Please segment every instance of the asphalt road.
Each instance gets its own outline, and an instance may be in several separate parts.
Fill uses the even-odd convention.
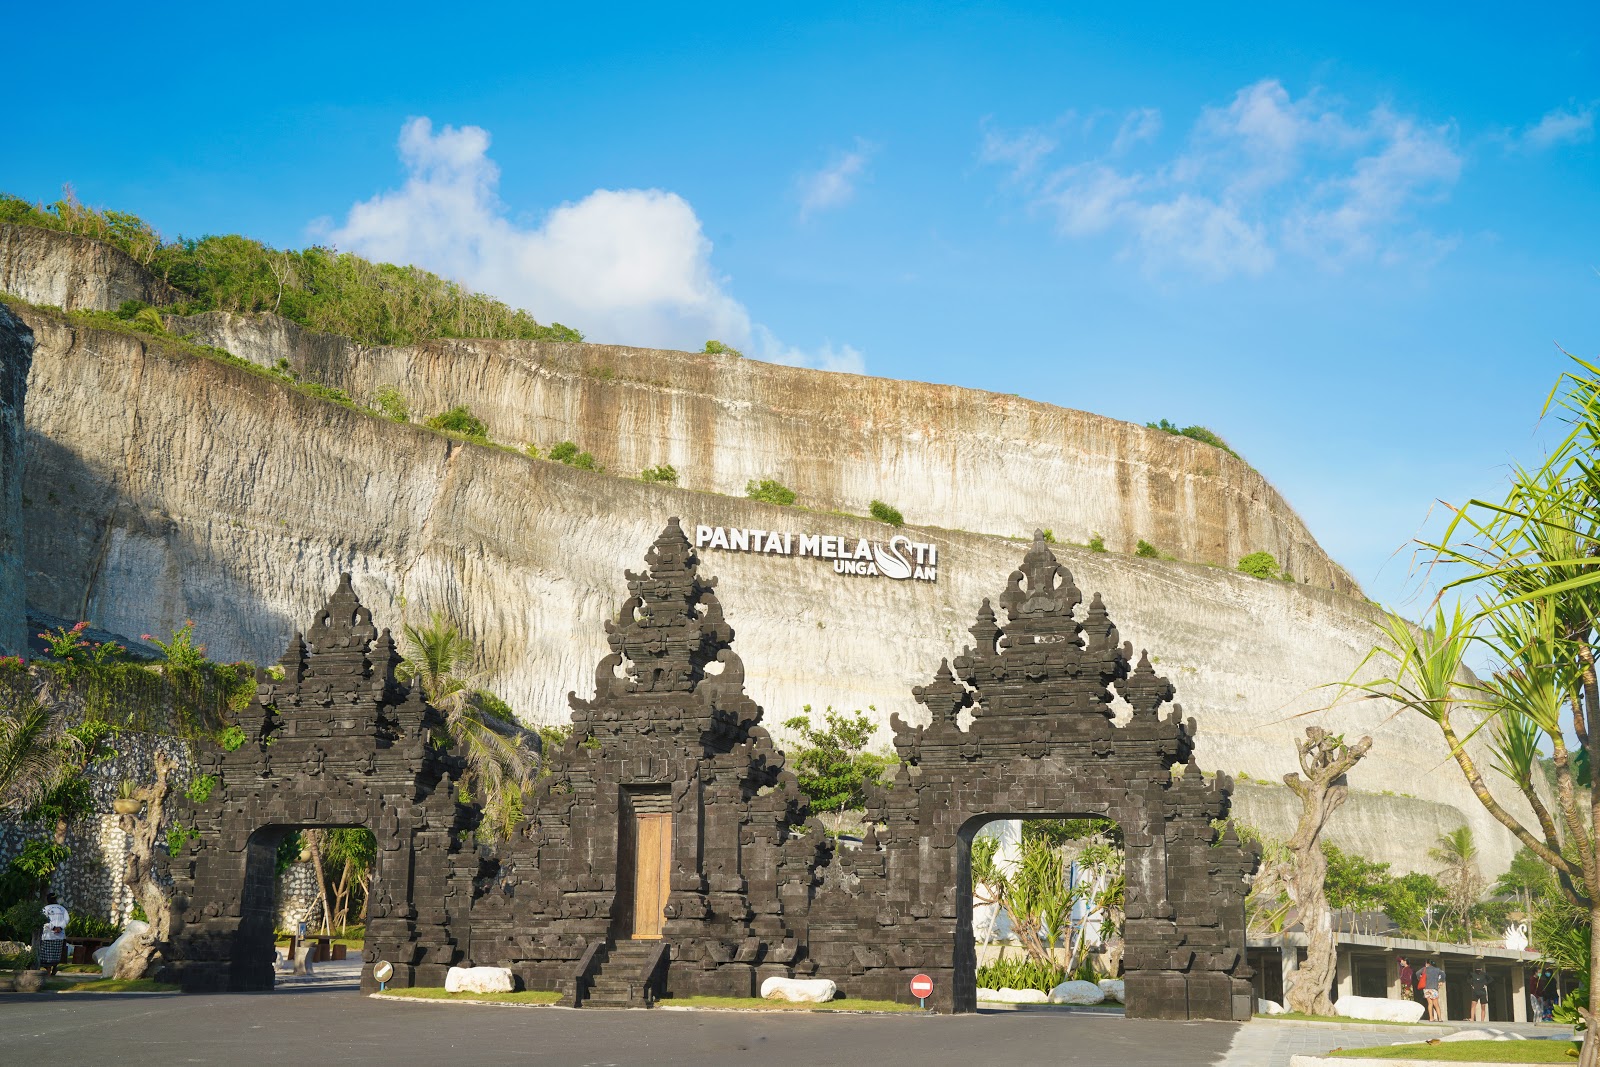
[[[654,1010],[614,1011],[383,1002],[351,992],[306,989],[249,995],[0,995],[0,1063],[29,1066],[170,1064],[287,1065],[291,1067],[426,1064],[453,1067],[489,1063],[600,1065],[838,1065],[967,1065],[1080,1064],[1113,1067],[1162,1067],[1219,1064],[1238,1025],[1130,1020],[1112,1014],[1004,1012],[962,1016],[793,1014]]]

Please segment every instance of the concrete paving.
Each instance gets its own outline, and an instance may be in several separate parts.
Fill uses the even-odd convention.
[[[1108,1065],[1124,1067],[1219,1064],[1240,1027],[1236,1024],[1132,1021],[1113,1014],[987,1013],[964,1016],[581,1010],[390,1002],[306,983],[269,994],[196,996],[163,995],[0,995],[0,1046],[6,1063],[71,1064],[317,1064],[364,1065],[520,1063],[667,1067],[767,1063],[818,1065]]]
[[[1369,1047],[1404,1042],[1421,1042],[1433,1037],[1466,1029],[1486,1028],[1513,1031],[1531,1039],[1570,1035],[1570,1028],[1551,1024],[1471,1023],[1467,1022],[1410,1026],[1386,1026],[1375,1024],[1341,1026],[1334,1023],[1325,1024],[1257,1019],[1241,1027],[1221,1063],[1225,1067],[1288,1067],[1292,1056],[1324,1053],[1336,1048]]]

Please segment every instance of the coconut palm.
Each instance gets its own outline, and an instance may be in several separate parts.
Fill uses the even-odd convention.
[[[1465,932],[1469,945],[1472,939],[1470,913],[1482,892],[1483,880],[1477,868],[1478,852],[1470,826],[1463,826],[1439,836],[1436,847],[1429,850],[1428,857],[1444,868],[1441,879],[1449,891],[1449,905]]]
[[[0,706],[0,812],[16,818],[31,809],[69,779],[82,762],[80,739],[65,728],[60,716],[53,713],[34,691],[24,688],[11,692],[4,708]]]
[[[521,817],[521,796],[531,782],[537,762],[538,741],[536,735],[490,711],[475,668],[476,650],[473,642],[453,624],[435,612],[426,625],[405,624],[400,645],[404,661],[396,673],[401,680],[420,685],[427,700],[444,715],[451,744],[467,765],[464,787],[469,798],[483,805],[485,824],[495,836],[508,837]]]

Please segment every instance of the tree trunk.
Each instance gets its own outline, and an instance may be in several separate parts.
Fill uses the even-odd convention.
[[[306,836],[318,882],[323,914],[322,929],[323,934],[331,934],[331,901],[328,891],[327,877],[323,865],[320,847],[320,830],[307,830]]]
[[[1586,1024],[1584,1038],[1577,1067],[1600,1067],[1600,1035],[1596,1034],[1597,1022],[1600,1018],[1600,982],[1594,981],[1594,976],[1600,975],[1600,940],[1591,934],[1590,943],[1590,981],[1589,1002],[1586,1010],[1579,1010]],[[1590,907],[1591,931],[1600,930],[1600,900]]]
[[[146,977],[158,960],[161,949],[171,939],[173,920],[170,891],[158,881],[155,860],[155,848],[162,830],[164,803],[169,790],[168,777],[173,765],[163,756],[157,756],[155,781],[152,785],[135,791],[134,798],[145,802],[145,814],[122,816],[121,825],[131,836],[131,847],[124,882],[132,889],[135,900],[146,914],[149,926],[143,934],[129,939],[124,945],[113,977],[120,979],[137,979]]]

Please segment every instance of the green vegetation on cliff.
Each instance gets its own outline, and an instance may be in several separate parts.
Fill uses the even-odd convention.
[[[74,233],[116,246],[182,294],[173,310],[186,315],[210,311],[275,312],[303,326],[371,344],[406,344],[441,337],[582,341],[579,331],[559,324],[542,325],[524,311],[418,268],[375,263],[331,248],[315,246],[300,250],[278,250],[237,234],[168,241],[146,222],[131,213],[93,209],[78,202],[69,189],[62,199],[45,206],[0,192],[0,222]]]
[[[1238,458],[1238,454],[1222,437],[1206,427],[1195,425],[1181,428],[1168,420],[1162,419],[1158,421],[1146,423],[1146,427],[1179,436],[1183,436],[1221,449]]]

